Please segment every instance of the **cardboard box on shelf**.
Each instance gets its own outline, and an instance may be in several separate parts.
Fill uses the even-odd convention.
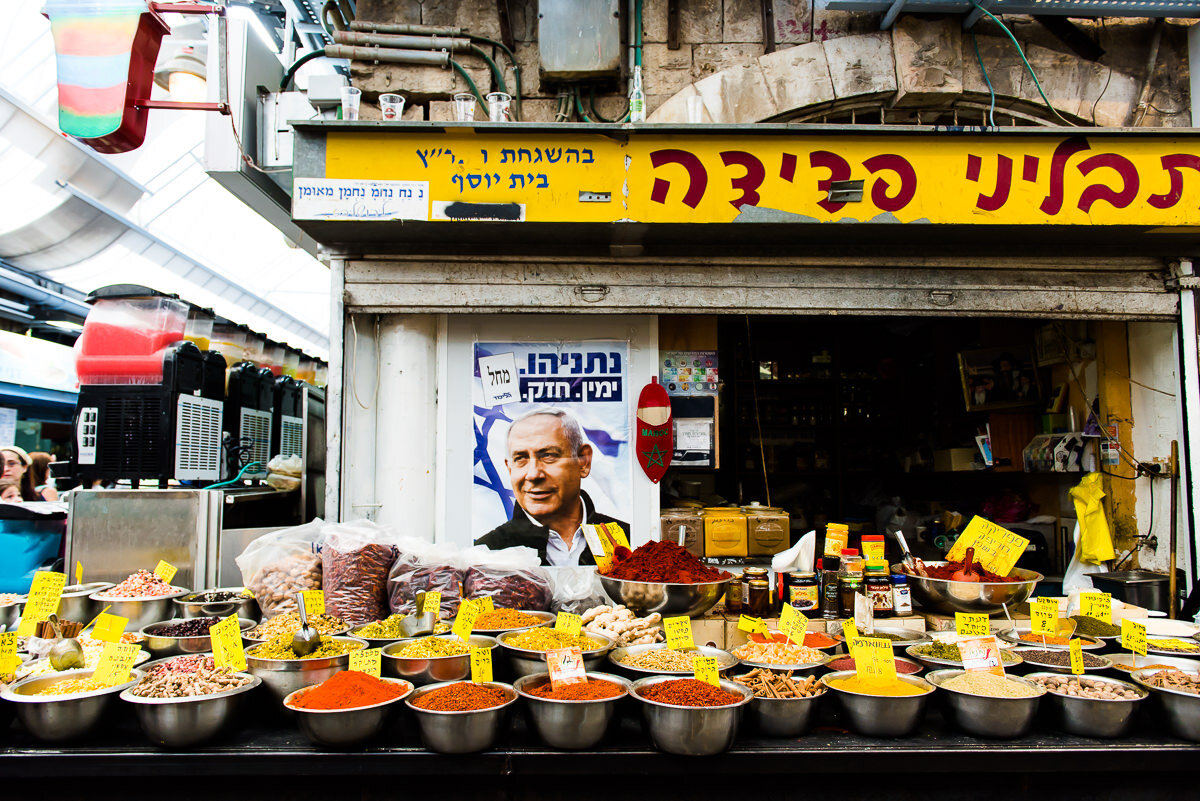
[[[725,651],[726,637],[726,618],[722,615],[710,615],[692,619],[692,631],[695,644],[719,648]]]
[[[969,471],[974,470],[974,458],[979,452],[977,448],[951,448],[934,450],[934,472]]]

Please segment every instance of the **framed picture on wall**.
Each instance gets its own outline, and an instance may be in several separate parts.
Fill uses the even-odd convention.
[[[961,351],[958,356],[966,409],[970,411],[978,411],[1038,405],[1042,399],[1036,368],[1030,351],[1016,347]]]

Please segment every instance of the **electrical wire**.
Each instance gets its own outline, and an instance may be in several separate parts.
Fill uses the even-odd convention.
[[[359,335],[358,335],[355,315],[350,315],[354,342],[354,349],[351,372],[352,394],[357,404],[364,410],[370,410],[371,406],[364,405],[357,395],[357,359]],[[378,317],[376,317],[375,333],[376,365],[379,365],[379,354]],[[374,389],[372,395],[372,407],[377,399],[381,375],[377,371]]]
[[[571,95],[573,99],[575,108],[583,121],[589,123],[594,121],[590,118],[589,118],[584,110],[579,94],[578,88],[574,87],[571,91]]]
[[[1031,76],[1037,89],[1047,108],[1060,120],[1068,126],[1077,127],[1060,114],[1049,101],[1036,74],[1027,58],[1021,45],[1008,27],[995,15],[979,4],[978,0],[971,0],[973,6],[987,16],[1000,27],[1016,47],[1018,54]]]
[[[252,169],[260,173],[270,175],[270,174],[289,173],[293,171],[292,167],[272,169],[266,169],[258,166],[250,155],[246,153],[243,146],[231,113],[226,115],[229,119],[233,136],[239,153],[243,162]]]
[[[242,477],[248,469],[254,466],[264,466],[262,462],[254,461],[255,462],[250,462],[243,466],[236,476],[232,479],[207,486],[206,489],[213,489],[234,484],[241,480]]]
[[[602,116],[597,110],[595,106],[595,96],[594,87],[589,87],[589,98],[588,107],[593,117],[604,123],[623,123],[629,121],[629,112],[628,97],[626,97],[626,111],[620,119],[608,119]]]
[[[294,61],[285,71],[280,83],[280,91],[287,91],[289,85],[300,67],[312,60],[326,55],[325,48],[310,51]]]
[[[500,50],[506,55],[510,62],[514,78],[514,90],[513,94],[514,106],[514,119],[520,121],[522,117],[521,101],[522,97],[522,87],[520,66],[513,51],[501,42],[482,36],[468,34],[468,38],[474,42],[482,42]]]
[[[993,128],[995,127],[994,114],[996,95],[994,88],[984,64],[978,44],[976,32],[972,29],[972,40],[976,56],[990,94],[990,104],[988,114],[988,125]]]
[[[481,106],[485,114],[488,115],[488,106],[473,80],[460,63],[453,59],[449,59],[450,65],[465,81],[469,89]]]

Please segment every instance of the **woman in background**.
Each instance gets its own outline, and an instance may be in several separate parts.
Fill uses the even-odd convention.
[[[3,466],[3,471],[0,477],[17,481],[22,501],[35,501],[42,500],[41,495],[35,491],[32,481],[33,477],[29,469],[31,461],[29,454],[19,447],[14,445],[0,447],[0,462]]]
[[[31,478],[32,490],[39,495],[38,500],[57,501],[59,497],[49,473],[49,465],[53,458],[50,454],[43,452],[31,452],[30,456],[31,464],[27,473]]]

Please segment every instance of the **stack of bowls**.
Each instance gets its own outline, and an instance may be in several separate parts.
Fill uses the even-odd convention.
[[[897,680],[910,684],[923,690],[923,694],[911,696],[881,696],[858,693],[840,689],[829,683],[836,680],[852,678],[857,675],[855,671],[841,671],[825,675],[821,680],[833,693],[847,717],[852,730],[860,734],[877,737],[902,737],[910,734],[923,719],[928,699],[934,688],[927,680],[913,676],[897,675]]]
[[[729,680],[720,680],[721,689],[739,696],[740,700],[727,705],[711,707],[689,707],[673,705],[650,700],[641,695],[640,691],[655,684],[679,679],[673,676],[654,676],[638,680],[632,684],[633,697],[640,701],[652,742],[656,749],[668,753],[686,756],[712,756],[728,750],[736,738],[743,710],[751,701],[753,694],[750,689]]]
[[[202,617],[217,617],[224,618],[235,613],[239,619],[247,619],[258,622],[262,617],[261,610],[253,595],[244,595],[244,587],[224,587],[203,590],[174,599],[180,617],[187,619]],[[227,601],[206,601],[205,596],[211,593],[234,593],[236,597]]]
[[[176,587],[173,593],[162,596],[149,596],[129,598],[123,597],[104,597],[103,591],[90,593],[87,597],[98,604],[97,610],[108,607],[108,614],[128,618],[127,629],[136,631],[152,623],[169,619],[173,614],[173,599],[190,594],[191,590]]]
[[[1105,678],[1096,680],[1118,685],[1121,689],[1135,691],[1137,699],[1102,699],[1068,695],[1047,690],[1043,703],[1055,725],[1065,732],[1086,737],[1114,738],[1123,736],[1129,732],[1135,721],[1140,707],[1149,694],[1147,690],[1129,682]],[[1061,679],[1062,675],[1052,672],[1028,673],[1024,678],[1031,681],[1041,678]]]
[[[1010,739],[1022,737],[1031,732],[1038,710],[1040,700],[1047,692],[1032,682],[1013,676],[1006,676],[1007,680],[1024,685],[1036,691],[1033,696],[1017,698],[982,696],[944,687],[947,680],[963,675],[967,671],[959,669],[944,669],[930,672],[925,678],[929,683],[943,691],[938,694],[946,717],[953,725],[974,736],[987,738]]]
[[[47,676],[31,677],[14,683],[0,692],[0,698],[15,704],[17,717],[25,729],[39,741],[55,743],[76,739],[92,731],[97,725],[114,697],[124,690],[135,685],[144,675],[141,670],[133,670],[131,681],[84,693],[40,696],[37,693],[63,681],[89,679],[95,670],[71,670]]]
[[[511,644],[511,640],[523,632],[511,631],[499,635],[496,639],[505,655],[512,673],[517,677],[547,672],[546,652],[521,648]],[[615,644],[611,638],[585,630],[580,633],[587,638],[601,642],[602,646],[598,648],[582,651],[582,655],[585,671],[595,671]]]
[[[120,699],[133,705],[143,733],[156,745],[171,748],[189,747],[209,740],[231,726],[246,695],[261,684],[261,679],[248,673],[237,673],[233,675],[250,680],[246,685],[207,695],[166,698],[139,697],[133,694],[133,686],[120,692]]]
[[[416,718],[423,742],[428,749],[442,754],[462,754],[479,752],[491,748],[500,732],[505,728],[513,703],[519,698],[512,685],[496,682],[484,682],[482,686],[498,688],[504,693],[505,701],[499,706],[476,710],[458,711],[439,711],[423,709],[414,704],[421,696],[458,682],[446,682],[420,687],[404,701]]]
[[[562,700],[533,695],[530,690],[549,681],[549,672],[520,677],[514,684],[514,691],[524,699],[531,726],[542,741],[551,747],[568,750],[579,750],[593,747],[601,741],[615,718],[620,700],[627,697],[633,683],[619,676],[603,673],[586,673],[587,679],[607,681],[621,686],[625,692],[611,698],[588,700]]]
[[[316,744],[338,748],[356,745],[372,738],[382,732],[398,708],[397,704],[410,696],[414,689],[411,683],[400,679],[385,678],[381,680],[395,685],[404,692],[394,698],[373,705],[342,709],[308,709],[294,706],[294,702],[298,696],[316,686],[302,688],[291,693],[283,700],[284,706],[296,714],[301,731]]]
[[[1148,680],[1160,670],[1136,670],[1131,677],[1133,681],[1154,695],[1171,731],[1178,736],[1193,742],[1200,742],[1200,695],[1173,689],[1164,688],[1153,685]]]
[[[608,660],[618,673],[636,679],[654,675],[692,676],[694,671],[690,669],[678,671],[636,667],[622,662],[625,658],[659,650],[667,650],[668,646],[664,643],[656,643],[615,648],[608,653]],[[719,672],[723,674],[739,665],[739,660],[729,652],[708,646],[699,646],[694,650],[699,656],[716,658]]]
[[[604,591],[615,603],[624,605],[640,617],[656,612],[665,617],[680,616],[699,617],[709,611],[723,596],[732,577],[712,582],[690,583],[640,582],[624,580],[598,574]]]
[[[470,678],[470,654],[435,657],[403,657],[398,654],[404,647],[417,640],[402,640],[387,645],[382,651],[383,670],[386,675],[405,680],[418,687],[438,683],[450,683]],[[498,643],[494,638],[480,635],[472,635],[466,644],[470,648],[482,648],[495,649]],[[462,642],[455,634],[429,635],[440,639]]]
[[[348,669],[349,663],[349,652],[338,656],[301,659],[267,659],[254,656],[252,647],[246,650],[245,656],[248,667],[248,672],[258,677],[276,699],[281,702],[289,695],[299,689],[321,683],[340,671]],[[354,642],[366,647],[365,641],[353,637],[335,636],[334,640],[342,642]]]

